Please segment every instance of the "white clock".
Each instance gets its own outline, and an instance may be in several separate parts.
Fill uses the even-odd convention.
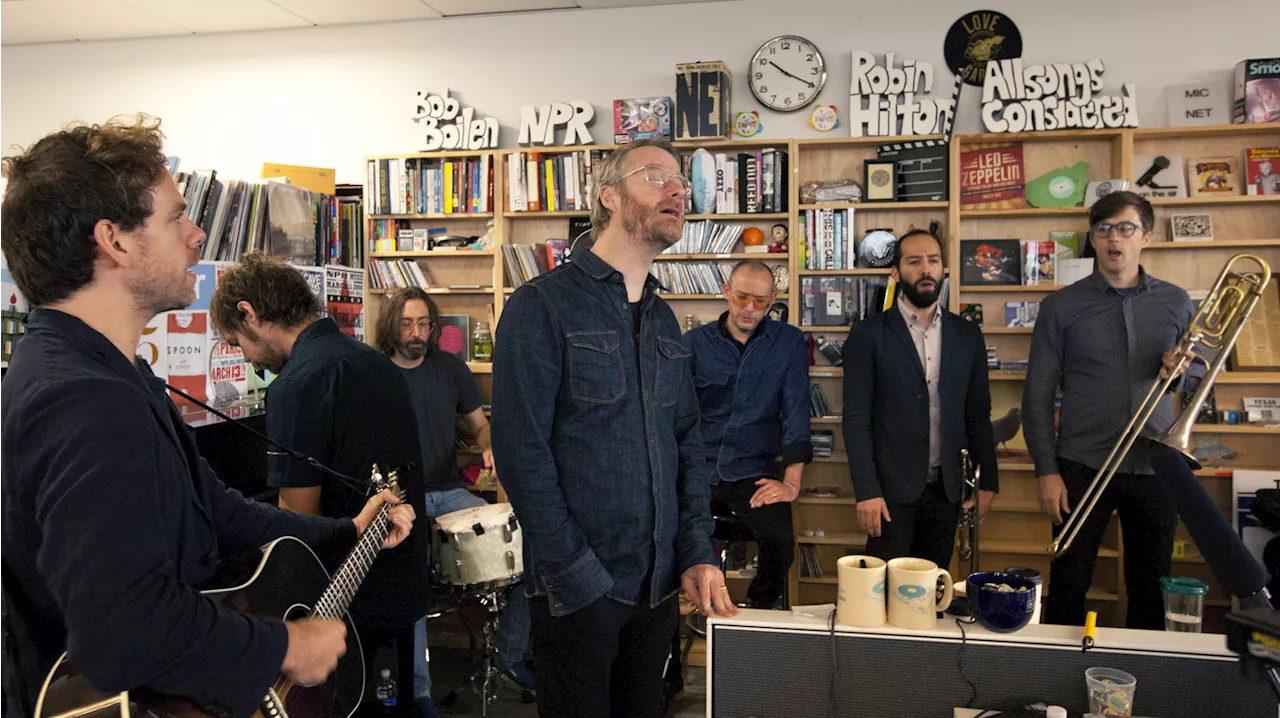
[[[801,36],[785,35],[768,40],[756,52],[752,59],[748,77],[750,89],[760,103],[773,110],[783,112],[799,111],[812,104],[824,86],[827,78],[824,58],[815,45]]]

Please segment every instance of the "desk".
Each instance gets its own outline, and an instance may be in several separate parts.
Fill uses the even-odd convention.
[[[1098,628],[1095,649],[1081,652],[1082,627],[1031,625],[1014,634],[992,633],[975,624],[964,626],[964,646],[955,619],[940,620],[936,629],[914,631],[887,626],[870,630],[837,625],[833,637],[826,620],[778,611],[743,610],[733,619],[711,619],[708,628],[708,716],[804,716],[810,718],[857,716],[951,716],[954,706],[973,705],[1000,707],[1046,702],[1064,706],[1075,717],[1087,710],[1084,670],[1092,666],[1108,666],[1131,672],[1138,680],[1134,706],[1139,715],[1164,718],[1277,715],[1276,701],[1268,686],[1244,680],[1235,654],[1227,650],[1224,635]],[[961,673],[960,665],[976,687],[976,697]]]

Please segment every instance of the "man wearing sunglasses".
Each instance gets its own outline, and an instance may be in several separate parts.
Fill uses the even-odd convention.
[[[892,308],[855,323],[843,347],[844,395],[843,431],[860,526],[868,533],[867,553],[885,560],[907,556],[925,559],[945,567],[950,563],[962,504],[964,473],[960,460],[960,449],[966,449],[982,469],[978,501],[981,518],[986,515],[998,489],[998,469],[990,419],[991,404],[984,342],[980,329],[939,305],[945,266],[940,239],[924,229],[906,232],[894,247],[892,274],[900,290]]]
[[[1055,537],[1157,378],[1174,368],[1177,358],[1171,350],[1189,325],[1195,311],[1186,291],[1147,274],[1140,264],[1141,250],[1149,243],[1155,219],[1151,203],[1132,192],[1116,192],[1101,198],[1090,210],[1090,248],[1096,260],[1093,275],[1048,295],[1042,302],[1033,335],[1022,408],[1025,438],[1039,478],[1039,504],[1055,523]],[[1126,627],[1160,630],[1164,627],[1160,578],[1169,575],[1177,518],[1174,506],[1157,482],[1144,446],[1135,443],[1068,551],[1052,563],[1045,617],[1047,623],[1083,624],[1086,594],[1092,581],[1098,549],[1113,510],[1119,513],[1124,549],[1125,584],[1128,596]],[[1158,405],[1142,432],[1145,437],[1164,432],[1176,418],[1171,399]],[[1203,364],[1193,363],[1173,391],[1193,391],[1203,374]],[[1062,387],[1061,415],[1055,426],[1055,393]]]
[[[682,584],[692,601],[710,616],[736,614],[710,546],[709,488],[698,425],[699,411],[679,324],[672,310],[655,292],[659,283],[648,273],[655,256],[681,238],[688,184],[668,143],[641,140],[614,151],[598,166],[591,213],[594,243],[589,251],[574,251],[572,261],[520,286],[505,305],[495,340],[492,433],[496,465],[523,529],[526,590],[529,594],[540,715],[557,718],[661,715],[663,709],[662,670],[678,618],[678,592]]]
[[[758,570],[747,591],[750,607],[774,608],[783,592],[794,556],[794,538],[790,503],[799,497],[803,468],[814,456],[810,437],[807,351],[803,335],[798,328],[769,319],[766,315],[775,298],[774,277],[768,266],[755,259],[738,263],[722,290],[729,306],[716,322],[693,329],[684,335],[702,415],[702,430],[713,503],[736,516],[751,531],[758,548]]]

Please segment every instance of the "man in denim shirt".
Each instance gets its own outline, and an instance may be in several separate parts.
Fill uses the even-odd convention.
[[[525,550],[525,585],[531,593],[532,636],[539,681],[538,702],[542,717],[659,716],[663,710],[662,669],[677,621],[680,580],[693,602],[709,615],[736,614],[711,552],[707,478],[698,427],[698,405],[674,312],[654,293],[658,283],[647,273],[654,257],[681,237],[687,184],[669,144],[637,141],[613,152],[598,168],[592,200],[593,249],[518,288],[504,308],[495,341],[492,434],[497,469],[521,524]]]
[[[717,321],[684,334],[684,344],[691,353],[692,370],[702,416],[702,428],[713,501],[728,508],[752,532],[759,550],[758,571],[747,592],[751,607],[771,609],[782,594],[794,556],[794,537],[790,504],[799,495],[803,468],[814,456],[810,439],[807,352],[803,335],[798,328],[769,319],[765,314],[774,301],[774,277],[768,266],[754,259],[737,264],[723,289],[729,307]],[[784,480],[778,481],[779,447]]]

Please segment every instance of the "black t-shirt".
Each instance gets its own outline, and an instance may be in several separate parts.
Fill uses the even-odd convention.
[[[638,337],[640,330],[642,311],[641,312],[642,302],[631,302],[630,305],[633,320],[634,334]]]
[[[399,368],[407,383],[417,423],[418,440],[421,452],[426,491],[441,491],[463,487],[463,482],[456,458],[454,446],[456,420],[458,416],[469,414],[482,406],[483,400],[469,369],[459,356],[435,349],[416,367],[411,369]]]
[[[415,417],[405,379],[389,358],[340,331],[334,321],[326,318],[313,323],[297,337],[289,359],[275,381],[269,386],[266,400],[268,436],[286,447],[316,458],[327,467],[360,481],[358,488],[304,462],[274,451],[268,458],[268,484],[277,487],[321,487],[320,514],[331,517],[355,517],[367,502],[366,490],[372,467],[375,462],[384,475],[397,468],[402,490],[418,516],[425,516],[425,500]],[[402,544],[379,554],[350,608],[355,624],[386,629],[408,628],[428,611],[429,597],[430,540],[428,534],[419,523]]]

